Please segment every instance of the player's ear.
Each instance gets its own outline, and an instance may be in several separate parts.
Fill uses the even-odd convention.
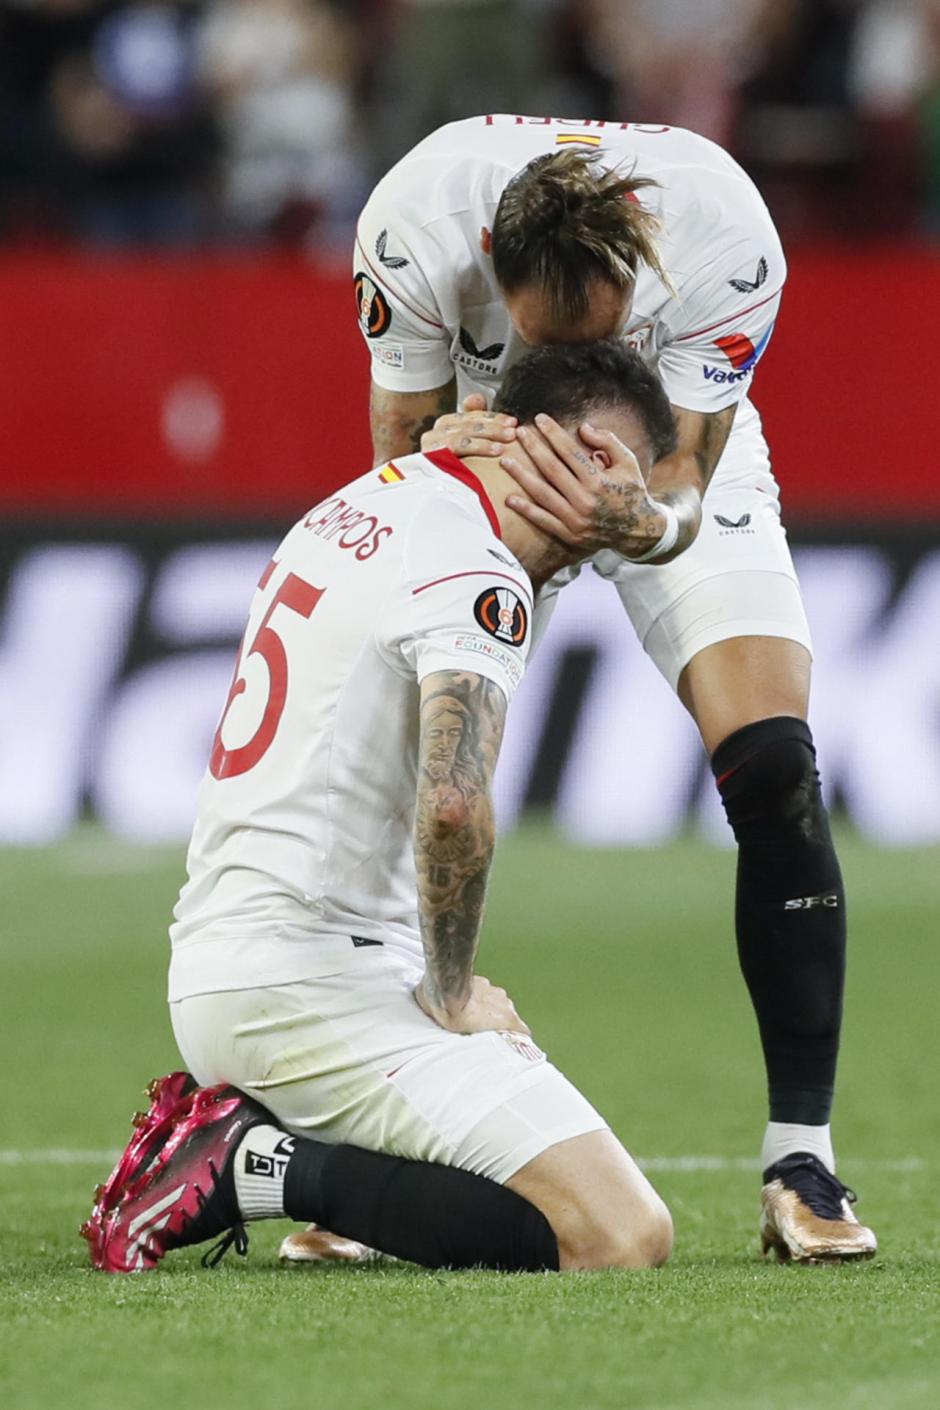
[[[590,450],[590,458],[593,464],[603,469],[609,469],[613,462],[611,457],[608,452],[600,448],[591,447],[589,443],[581,436],[579,431],[578,439]]]
[[[492,243],[492,232],[485,226],[481,228],[480,237],[480,246],[483,253],[487,256],[491,255]]]

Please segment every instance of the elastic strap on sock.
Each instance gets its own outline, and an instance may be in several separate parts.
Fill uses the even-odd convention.
[[[285,1177],[295,1145],[295,1138],[273,1125],[259,1124],[249,1129],[241,1141],[233,1163],[234,1189],[242,1219],[249,1221],[267,1218],[283,1217]]]

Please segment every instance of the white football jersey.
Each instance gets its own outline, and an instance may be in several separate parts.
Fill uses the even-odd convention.
[[[767,208],[750,178],[721,147],[687,130],[653,125],[489,114],[453,123],[431,134],[396,165],[377,186],[360,217],[354,260],[359,322],[372,354],[372,378],[383,388],[406,392],[442,387],[457,372],[459,398],[478,390],[491,400],[507,368],[526,351],[509,320],[480,232],[493,226],[497,206],[508,181],[535,157],[569,145],[596,154],[599,164],[660,183],[636,193],[639,201],[662,221],[660,248],[675,294],[645,265],[638,270],[633,308],[623,335],[657,369],[673,405],[701,412],[716,412],[745,398],[756,365],[769,340],[786,275],[784,255]]]
[[[317,977],[317,937],[348,936],[398,946],[421,958],[412,836],[419,723],[419,683],[433,671],[469,671],[489,678],[510,698],[523,674],[533,606],[531,580],[500,540],[498,519],[480,481],[449,451],[412,455],[369,473],[315,507],[287,534],[259,582],[201,790],[187,864],[189,876],[175,911],[169,998]]]

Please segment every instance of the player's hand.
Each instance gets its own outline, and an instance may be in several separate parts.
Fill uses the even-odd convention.
[[[611,432],[597,430],[585,421],[573,437],[548,415],[538,415],[535,427],[519,427],[515,434],[530,464],[506,452],[500,462],[525,494],[508,496],[507,505],[542,531],[587,554],[602,548],[612,549],[626,558],[641,556],[661,540],[667,522],[658,505],[651,498],[635,455]]]
[[[486,410],[486,399],[480,394],[471,394],[464,400],[461,410],[438,418],[433,427],[422,435],[421,448],[423,452],[446,448],[462,458],[477,456],[497,457],[505,453],[506,445],[514,440],[517,418]]]
[[[530,1036],[530,1029],[520,1017],[506,991],[493,985],[482,976],[473,976],[470,995],[465,1005],[456,1010],[432,1001],[422,980],[415,989],[415,1000],[424,1013],[440,1026],[451,1032],[466,1034],[489,1031],[511,1031]]]

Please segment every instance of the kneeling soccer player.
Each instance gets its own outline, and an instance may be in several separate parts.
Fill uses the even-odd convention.
[[[152,1268],[168,1250],[226,1233],[236,1240],[249,1220],[287,1215],[427,1266],[557,1269],[659,1265],[671,1251],[672,1222],[662,1201],[598,1113],[541,1053],[505,993],[473,973],[495,835],[489,790],[509,701],[524,671],[534,591],[576,555],[506,507],[514,483],[492,459],[460,461],[448,450],[409,456],[365,475],[311,511],[287,535],[261,578],[201,792],[184,887],[171,930],[170,1014],[180,1050],[199,1084],[182,1072],[153,1085],[151,1106],[84,1226],[96,1265],[116,1272]],[[533,405],[554,415],[543,432],[574,473],[636,484],[674,442],[672,413],[656,375],[619,342],[535,349],[510,372],[502,393],[505,409],[531,422]],[[601,452],[591,452],[571,430],[590,415],[606,431]]]

